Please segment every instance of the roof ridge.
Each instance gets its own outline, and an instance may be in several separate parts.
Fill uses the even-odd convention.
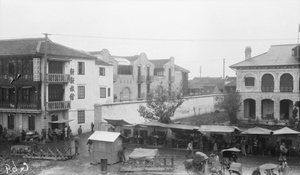
[[[238,64],[242,63],[242,62],[251,60],[258,57],[268,53],[269,52],[265,52],[261,54],[260,54],[245,60],[239,62],[234,64],[235,65],[228,66],[231,68]]]

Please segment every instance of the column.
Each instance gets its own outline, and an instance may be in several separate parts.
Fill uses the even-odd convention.
[[[18,128],[21,132],[23,128],[23,118],[22,114],[17,114],[15,115],[19,117],[19,124]]]
[[[293,83],[293,91],[294,93],[298,93],[299,91],[299,78],[298,77],[294,75],[293,80],[294,80]]]
[[[280,78],[274,77],[274,92],[280,92]]]
[[[278,119],[279,122],[280,118],[280,99],[278,98],[279,99],[275,99],[274,102],[274,119]]]
[[[262,107],[261,103],[261,99],[256,99],[255,106],[256,104],[256,110],[255,108],[256,114],[256,119],[257,117],[260,121],[262,117],[262,115],[261,117],[262,111],[261,105]]]

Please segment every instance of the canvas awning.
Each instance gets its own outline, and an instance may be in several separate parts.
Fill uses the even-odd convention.
[[[69,120],[63,119],[61,119],[57,121],[51,121],[48,123],[66,123],[72,121],[73,121],[73,119]]]
[[[267,129],[259,127],[253,127],[255,128],[251,128],[246,130],[240,133],[242,134],[246,134],[259,135],[270,135],[272,131],[272,130]]]
[[[114,126],[120,126],[129,125],[131,124],[122,119],[103,119],[105,120],[110,124]]]
[[[162,123],[157,121],[149,121],[151,122],[142,123],[139,125],[146,126],[160,127],[164,127],[167,128],[167,124]]]
[[[139,148],[135,148],[133,152],[129,155],[129,158],[134,159],[153,159],[154,157],[159,155],[159,153],[158,149],[151,149]]]
[[[96,131],[87,139],[90,140],[98,141],[109,142],[114,142],[120,135],[120,133],[119,132],[115,132],[101,131]]]
[[[293,130],[287,127],[284,127],[284,128],[277,130],[273,131],[273,135],[289,135],[300,134],[300,132]]]
[[[199,132],[198,129],[199,131],[200,127],[191,125],[177,124],[167,124],[167,127],[171,129],[171,130],[177,132],[175,131],[183,132],[181,131],[190,132]]]
[[[202,132],[211,132],[226,133],[231,133],[237,131],[241,131],[238,127],[232,126],[216,125],[201,125],[199,131]]]

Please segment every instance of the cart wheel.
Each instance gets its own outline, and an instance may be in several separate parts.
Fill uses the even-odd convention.
[[[236,171],[233,171],[231,170],[229,171],[230,175],[241,175],[240,172]]]

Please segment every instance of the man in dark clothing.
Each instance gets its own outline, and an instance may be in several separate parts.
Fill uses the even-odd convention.
[[[88,146],[88,151],[92,150],[91,149],[92,144],[92,140],[88,140],[87,144]]]
[[[121,162],[125,162],[126,161],[125,154],[126,146],[125,148],[124,146],[122,150],[119,150],[118,155],[120,159]]]
[[[91,126],[91,132],[94,132],[94,125],[92,121]]]

